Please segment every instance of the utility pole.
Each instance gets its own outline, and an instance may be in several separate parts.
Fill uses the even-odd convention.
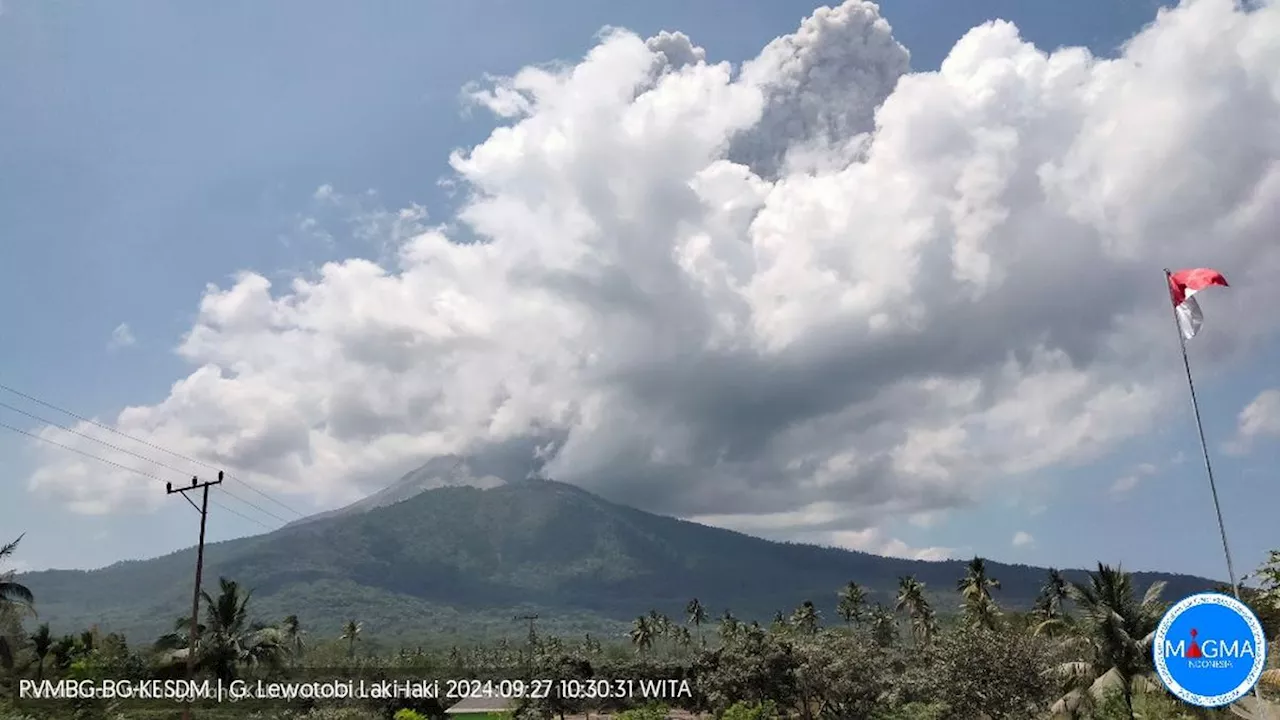
[[[535,644],[537,639],[534,622],[539,619],[539,615],[535,614],[525,614],[516,616],[514,619],[518,621],[527,621],[529,625],[528,639],[531,646]]]
[[[529,625],[528,642],[529,646],[527,651],[528,655],[527,666],[530,678],[532,678],[535,652],[537,638],[535,628],[535,623],[540,617],[536,614],[524,614],[515,616],[515,621],[527,621]]]
[[[195,505],[185,493],[198,489],[202,490],[202,501],[198,509],[201,515],[192,606],[187,654],[187,681],[193,680],[198,638],[198,619],[203,567],[203,557],[208,509],[209,487],[223,482],[224,473],[220,470],[216,481],[201,482],[193,475],[190,486],[174,488],[171,483],[166,483],[166,494],[180,493],[190,504]],[[189,701],[184,708],[183,716],[184,720],[189,720],[191,716]]]

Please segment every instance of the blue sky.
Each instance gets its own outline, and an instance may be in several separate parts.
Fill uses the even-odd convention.
[[[253,270],[287,288],[289,277],[347,257],[386,258],[359,231],[416,202],[432,224],[448,220],[464,199],[438,183],[450,173],[449,152],[481,144],[503,119],[461,103],[462,87],[548,61],[579,62],[606,25],[627,28],[645,39],[663,30],[681,30],[715,62],[748,60],[773,38],[790,33],[817,6],[809,3],[657,2],[638,4],[583,2],[353,3],[301,2],[159,5],[152,3],[47,3],[7,0],[0,21],[0,301],[0,383],[109,424],[127,406],[157,406],[195,367],[174,350],[197,322],[207,284],[230,288],[238,271]],[[913,548],[939,548],[1034,564],[1078,566],[1100,561],[1221,576],[1223,563],[1184,387],[1173,384],[1172,413],[1139,434],[1109,443],[1083,467],[1054,461],[933,516],[921,511],[888,516],[870,534]],[[1260,438],[1245,454],[1227,454],[1241,411],[1266,389],[1280,386],[1277,336],[1266,327],[1237,342],[1217,335],[1236,315],[1231,289],[1205,301],[1206,331],[1191,345],[1215,467],[1239,569],[1253,568],[1278,543],[1268,511],[1280,500],[1274,476],[1277,442]],[[29,477],[49,459],[21,435],[0,432],[0,535],[28,533],[19,558],[29,567],[89,567],[166,552],[194,541],[194,514],[175,498],[148,514],[72,512],[60,496],[28,490]],[[1156,16],[1154,2],[1094,0],[1065,4],[931,1],[883,3],[881,10],[917,71],[934,71],[968,29],[998,17],[1015,23],[1023,38],[1043,50],[1082,45],[1105,57]],[[262,530],[261,526],[215,511],[209,529],[214,540]],[[1181,373],[1171,324],[1153,361],[1161,373]],[[281,491],[287,504],[306,513],[338,500]],[[0,391],[0,400],[63,424],[72,419]],[[831,542],[841,537],[789,526],[766,534]],[[35,433],[41,424],[0,406],[0,421]],[[271,527],[279,521],[229,498],[225,502]],[[1123,498],[1111,488],[1124,477],[1138,478]],[[1156,259],[1149,294],[1163,299]],[[694,517],[720,515],[701,504],[684,514]],[[241,486],[236,495],[274,509]],[[91,488],[96,473],[69,481]]]

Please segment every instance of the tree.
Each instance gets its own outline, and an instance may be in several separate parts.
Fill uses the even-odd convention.
[[[29,589],[14,579],[17,574],[15,570],[3,570],[2,563],[12,556],[25,535],[21,535],[8,545],[0,546],[0,616],[30,613],[34,614],[34,597]],[[21,642],[13,641],[0,630],[0,665],[10,670],[14,664],[14,656]]]
[[[726,609],[719,622],[719,632],[722,642],[728,642],[735,638],[740,629],[740,623],[730,610]]]
[[[361,639],[362,623],[358,622],[354,619],[350,619],[344,626],[339,639],[344,640],[348,642],[348,655],[349,659],[354,659],[356,643]]]
[[[1029,617],[1034,623],[1034,634],[1054,637],[1069,629],[1072,619],[1066,610],[1066,605],[1070,598],[1070,589],[1069,584],[1059,569],[1050,568],[1035,600]]]
[[[34,597],[30,590],[24,585],[15,581],[16,570],[11,569],[6,571],[0,568],[0,607],[7,609],[15,609],[29,611],[34,607]],[[15,552],[25,533],[10,543],[0,547],[0,564],[9,559]]]
[[[708,618],[705,608],[695,596],[686,606],[686,614],[688,619],[688,623],[692,624],[698,633],[700,645],[705,646],[705,637],[700,629],[702,625]]]
[[[1001,588],[999,580],[989,577],[984,559],[975,556],[968,564],[964,575],[956,586],[962,597],[962,611],[966,622],[970,627],[994,630],[999,620],[1000,612],[990,591]]]
[[[820,614],[813,602],[806,600],[794,611],[791,620],[792,624],[802,633],[806,635],[813,635],[817,632],[820,620]]]
[[[1099,563],[1097,572],[1089,574],[1088,582],[1070,584],[1069,595],[1080,613],[1079,631],[1072,643],[1083,648],[1086,659],[1064,663],[1052,669],[1052,675],[1064,681],[1069,691],[1054,707],[1055,713],[1091,700],[1100,700],[1113,693],[1118,693],[1130,718],[1134,717],[1133,694],[1158,688],[1152,677],[1152,647],[1155,632],[1166,607],[1160,598],[1166,583],[1156,581],[1139,600],[1130,573]]]
[[[877,603],[870,613],[870,630],[873,640],[882,647],[892,645],[897,641],[898,631],[896,620],[892,612],[881,604]]]
[[[856,624],[861,622],[865,610],[866,598],[865,590],[855,582],[851,581],[838,593],[839,601],[837,607],[837,615],[847,624]]]
[[[629,637],[633,645],[635,645],[638,651],[643,652],[647,651],[652,645],[656,634],[656,630],[650,618],[642,615],[636,618],[629,633]]]
[[[1271,550],[1266,561],[1253,573],[1247,576],[1260,580],[1261,599],[1265,600],[1276,607],[1280,607],[1280,550]]]
[[[300,658],[305,648],[304,636],[305,634],[301,627],[299,619],[296,614],[291,614],[285,618],[281,626],[284,642],[291,655],[295,658]]]
[[[771,622],[771,631],[778,633],[783,633],[787,631],[790,626],[787,618],[784,612],[780,610],[775,612]]]
[[[918,647],[924,647],[929,645],[937,629],[936,614],[925,596],[925,585],[912,576],[904,576],[899,578],[899,589],[894,608],[895,612],[906,612],[911,624],[912,634]]]
[[[51,650],[54,643],[54,640],[51,634],[49,625],[45,623],[40,625],[36,632],[32,636],[30,641],[37,664],[37,673],[36,678],[37,682],[43,679],[45,661]]]
[[[649,622],[652,633],[655,640],[664,638],[673,639],[671,619],[655,610],[651,610],[648,615]]]
[[[204,622],[197,624],[196,667],[208,671],[223,681],[235,680],[241,666],[276,666],[289,651],[284,630],[251,622],[249,612],[252,591],[244,591],[239,584],[224,577],[219,579],[219,593],[216,598],[202,590],[201,595],[205,607]],[[160,637],[154,646],[157,651],[168,651],[166,659],[171,663],[182,661],[192,650],[189,646],[190,618],[180,617],[174,620],[173,631]],[[85,633],[77,643],[79,652],[91,651],[94,644],[93,633]],[[53,650],[56,659],[59,655],[59,645],[55,644]]]
[[[783,638],[751,627],[738,625],[726,644],[712,652],[703,654],[695,670],[696,694],[705,699],[709,709],[719,712],[738,702],[758,703],[772,700],[780,706],[794,706],[797,695],[795,670],[796,658],[789,645]]]
[[[215,598],[204,591],[200,592],[206,607],[205,622],[197,647],[199,662],[218,678],[228,682],[236,677],[238,667],[242,665],[275,665],[285,653],[285,645],[282,633],[277,629],[251,623],[248,610],[253,591],[245,591],[235,582],[224,577],[219,579],[219,595]]]
[[[965,626],[941,636],[935,648],[928,679],[936,697],[944,699],[955,717],[1019,720],[1041,716],[1040,711],[1050,698],[1051,688],[1044,680],[1044,673],[1050,668],[1045,640],[1006,628],[993,630],[983,627]]]
[[[874,718],[874,711],[883,705],[882,697],[896,668],[888,650],[876,645],[867,645],[864,639],[853,633],[836,633],[826,632],[800,642],[794,648],[797,703],[801,718]]]

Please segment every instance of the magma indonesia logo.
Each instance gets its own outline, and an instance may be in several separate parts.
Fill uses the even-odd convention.
[[[1156,631],[1153,648],[1154,663],[1159,676],[1171,693],[1188,704],[1204,707],[1220,707],[1233,703],[1248,694],[1258,682],[1266,664],[1266,642],[1262,626],[1250,609],[1235,598],[1216,593],[1204,593],[1188,597],[1173,606],[1162,619]]]

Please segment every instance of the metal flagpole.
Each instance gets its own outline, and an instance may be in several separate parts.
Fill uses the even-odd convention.
[[[1180,346],[1188,383],[1193,411],[1205,466],[1219,528],[1230,581],[1235,599],[1240,600],[1241,596],[1228,543],[1217,491],[1206,442],[1190,367],[1185,338],[1178,318],[1176,305],[1173,309],[1176,330],[1180,341]],[[1165,268],[1167,288],[1172,289],[1171,271]]]
[[[1196,417],[1196,431],[1201,439],[1201,453],[1204,457],[1204,474],[1208,475],[1208,489],[1213,497],[1213,510],[1217,515],[1217,530],[1222,538],[1222,555],[1226,555],[1226,573],[1231,581],[1231,592],[1239,602],[1244,602],[1240,596],[1240,585],[1235,579],[1235,566],[1231,560],[1231,548],[1226,540],[1226,524],[1222,522],[1222,507],[1217,499],[1217,485],[1213,480],[1213,466],[1208,459],[1208,443],[1204,441],[1204,425],[1199,417],[1199,403],[1196,399],[1196,383],[1192,382],[1192,363],[1187,356],[1187,337],[1183,333],[1183,326],[1178,319],[1178,306],[1170,304],[1174,310],[1174,328],[1178,333],[1178,344],[1183,352],[1183,369],[1187,370],[1187,387],[1192,395],[1192,412]],[[1253,699],[1262,715],[1262,720],[1270,720],[1271,714],[1262,698],[1262,692],[1258,685],[1253,685]],[[1174,278],[1169,268],[1165,268],[1165,290],[1171,292],[1174,285]]]

